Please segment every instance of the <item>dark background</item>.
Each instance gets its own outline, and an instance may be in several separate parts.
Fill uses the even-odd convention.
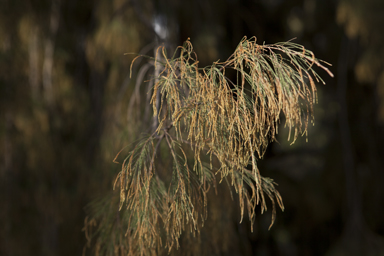
[[[278,211],[275,225],[268,231],[272,211],[258,215],[252,234],[247,220],[239,225],[238,203],[230,200],[224,186],[221,196],[212,195],[206,227],[196,241],[183,235],[180,249],[173,255],[203,254],[210,255],[384,255],[384,159],[384,65],[384,1],[380,0],[247,0],[140,0],[89,0],[77,1],[1,0],[0,11],[0,255],[80,255],[86,243],[83,226],[87,211],[85,207],[89,202],[112,191],[112,184],[120,166],[111,162],[119,150],[136,139],[145,123],[144,110],[146,92],[143,88],[141,104],[132,101],[133,111],[127,112],[134,87],[135,76],[129,80],[130,63],[135,55],[122,55],[127,52],[153,54],[153,48],[162,42],[175,47],[190,38],[202,66],[207,65],[218,59],[225,60],[244,36],[256,36],[259,44],[269,44],[293,39],[315,53],[317,57],[332,64],[331,70],[336,77],[330,78],[323,70],[318,70],[327,85],[318,84],[319,101],[315,110],[315,126],[310,127],[307,143],[304,135],[291,147],[287,141],[287,130],[281,129],[280,142],[270,146],[264,159],[259,161],[261,175],[273,178],[278,184],[286,208],[284,212]],[[137,73],[143,62],[132,69]],[[92,247],[84,252],[92,254]]]

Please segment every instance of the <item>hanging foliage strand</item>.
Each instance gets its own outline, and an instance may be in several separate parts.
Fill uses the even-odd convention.
[[[120,251],[129,254],[146,254],[151,250],[159,251],[163,245],[163,240],[169,251],[174,247],[179,247],[178,240],[184,229],[193,232],[198,232],[206,217],[207,193],[218,177],[228,180],[238,195],[241,209],[241,222],[246,207],[252,227],[256,216],[255,207],[260,204],[262,214],[267,209],[266,196],[272,203],[272,227],[276,214],[276,204],[284,211],[282,199],[276,188],[276,183],[270,178],[262,177],[257,165],[257,160],[262,158],[269,143],[275,141],[281,118],[289,130],[288,140],[294,143],[300,134],[307,134],[308,124],[314,122],[313,105],[317,100],[315,81],[325,83],[313,68],[317,67],[334,76],[324,65],[328,64],[315,58],[314,54],[300,45],[290,42],[279,43],[270,45],[258,45],[255,37],[250,39],[243,38],[232,55],[224,62],[218,61],[207,67],[199,68],[197,57],[189,40],[177,49],[172,58],[168,58],[165,47],[158,47],[153,65],[161,68],[152,91],[151,105],[158,124],[156,131],[139,141],[125,159],[115,182],[120,191],[120,206],[127,229],[125,235],[129,246],[120,246]],[[173,165],[168,174],[172,177],[167,185],[160,177],[156,170],[156,157],[162,141],[168,150]],[[187,149],[193,153],[193,164],[188,163]],[[231,79],[226,76],[229,70],[235,71],[236,77]]]

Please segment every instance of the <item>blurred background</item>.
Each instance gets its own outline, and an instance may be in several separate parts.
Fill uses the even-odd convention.
[[[384,0],[182,0],[89,0],[77,1],[49,0],[1,0],[0,12],[0,255],[70,255],[93,254],[93,248],[85,248],[84,220],[87,215],[86,205],[93,200],[111,192],[114,179],[122,166],[111,162],[121,148],[133,142],[148,123],[145,115],[146,85],[137,92],[141,97],[132,98],[136,77],[129,78],[130,64],[134,56],[123,53],[141,53],[152,55],[156,46],[164,43],[172,48],[190,38],[202,66],[227,58],[244,36],[256,36],[259,44],[269,44],[293,39],[315,53],[316,57],[331,63],[334,79],[321,70],[317,70],[327,85],[318,84],[318,103],[315,110],[315,126],[310,127],[307,143],[304,135],[291,147],[287,141],[287,130],[281,129],[279,143],[272,144],[259,164],[261,174],[277,181],[286,208],[284,212],[278,211],[276,224],[268,231],[272,211],[257,216],[253,234],[248,221],[239,224],[238,202],[232,201],[224,185],[219,197],[212,193],[206,225],[197,239],[186,233],[181,239],[181,249],[172,251],[172,255],[384,255],[384,59]],[[133,65],[133,73],[137,74],[146,61]]]

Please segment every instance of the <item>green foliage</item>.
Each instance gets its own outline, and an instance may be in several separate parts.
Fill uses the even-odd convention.
[[[116,178],[115,185],[120,191],[120,212],[117,212],[125,229],[125,239],[108,238],[111,223],[117,223],[96,214],[92,217],[100,221],[99,248],[111,244],[113,249],[108,254],[134,255],[139,254],[144,255],[161,252],[163,244],[169,251],[174,247],[179,247],[178,240],[184,230],[197,234],[206,217],[207,195],[210,187],[215,186],[216,176],[220,176],[220,181],[227,180],[237,193],[239,198],[242,219],[246,207],[252,226],[256,216],[255,207],[260,204],[262,214],[267,209],[266,196],[272,201],[272,227],[276,214],[276,204],[284,211],[282,199],[273,180],[269,178],[262,177],[257,165],[257,159],[262,158],[269,143],[276,140],[280,120],[283,119],[290,130],[288,140],[293,132],[293,144],[300,133],[306,135],[309,121],[313,121],[312,111],[316,98],[315,81],[322,81],[313,68],[314,64],[332,75],[315,57],[313,53],[296,44],[289,42],[267,45],[258,45],[255,38],[248,39],[244,38],[239,44],[234,53],[224,62],[218,61],[207,67],[199,68],[197,57],[189,40],[182,47],[178,47],[172,58],[168,58],[165,47],[157,48],[154,67],[161,66],[153,86],[151,102],[157,126],[153,133],[139,140],[128,154],[122,164],[122,169]],[[164,150],[168,150],[172,169],[159,171],[156,164],[161,144],[166,144]],[[227,76],[230,70],[235,74],[234,79]],[[117,227],[114,231],[121,234]],[[98,207],[92,207],[95,213]],[[107,200],[105,207],[110,207]]]

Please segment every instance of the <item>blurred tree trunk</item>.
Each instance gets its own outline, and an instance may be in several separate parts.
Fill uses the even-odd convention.
[[[39,48],[38,27],[34,25],[30,32],[30,37],[28,50],[29,52],[29,81],[31,88],[31,94],[33,99],[37,99],[38,98],[39,90],[39,78],[40,80],[39,73]]]
[[[59,24],[60,14],[60,0],[56,0],[52,2],[49,20],[49,30],[48,35],[45,41],[44,52],[43,69],[43,73],[42,75],[43,79],[44,97],[47,103],[51,106],[54,102],[54,89],[52,83],[52,76],[54,61],[54,55],[55,41]]]
[[[12,220],[12,208],[8,202],[12,201],[14,193],[14,186],[12,186],[14,181],[13,162],[12,131],[12,114],[9,112],[5,114],[5,132],[4,132],[2,145],[4,149],[3,162],[0,166],[1,166],[1,170],[0,175],[2,181],[7,181],[0,183],[5,185],[1,187],[0,201],[2,199],[4,203],[2,208],[2,212],[0,215],[2,219],[8,220]],[[0,242],[0,255],[11,255],[12,247],[9,243],[5,242]],[[4,227],[2,228],[5,236],[11,236],[12,226],[12,221],[6,221]]]
[[[360,183],[358,185],[355,168],[355,160],[353,154],[354,145],[352,141],[348,119],[348,111],[346,95],[347,92],[348,76],[347,77],[349,51],[351,43],[349,39],[344,35],[341,45],[340,50],[338,69],[338,94],[340,110],[339,111],[339,125],[341,142],[342,148],[343,164],[345,176],[347,207],[347,218],[345,230],[346,234],[354,236],[356,234],[361,233],[364,220],[363,221],[361,198]]]
[[[55,90],[53,87],[53,74],[54,60],[55,42],[59,25],[60,15],[60,0],[55,0],[51,2],[49,17],[49,28],[47,37],[44,43],[44,55],[42,73],[43,95],[47,108],[51,133],[55,132],[54,125],[56,117],[54,109],[55,99]],[[50,183],[51,189],[50,193],[42,192],[45,194],[42,200],[46,200],[46,202],[40,202],[48,206],[42,208],[43,212],[42,213],[44,221],[42,233],[42,251],[44,255],[58,255],[59,242],[58,219],[58,192],[59,172],[59,168],[55,168],[51,170],[50,177]],[[55,147],[58,143],[56,134],[52,134],[50,137],[50,141],[56,154],[53,155],[57,160],[60,153]]]
[[[340,47],[338,66],[338,81],[337,79],[338,89],[337,91],[339,103],[339,123],[340,137],[342,149],[342,157],[345,179],[345,192],[347,205],[346,210],[346,221],[344,225],[344,230],[341,238],[330,251],[327,255],[378,255],[382,255],[384,247],[382,239],[369,229],[365,221],[363,213],[362,194],[362,184],[358,178],[356,171],[356,161],[354,155],[355,146],[352,139],[348,116],[347,88],[348,82],[348,70],[350,65],[349,61],[351,58],[351,46],[358,41],[349,39],[344,34]]]

